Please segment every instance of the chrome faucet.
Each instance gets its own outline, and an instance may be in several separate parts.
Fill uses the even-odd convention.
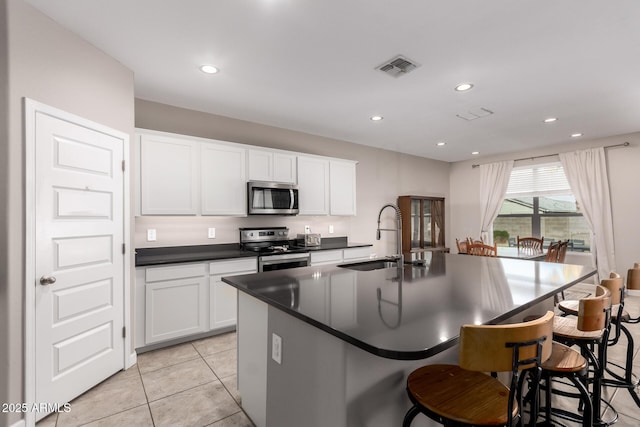
[[[376,240],[381,240],[381,231],[397,231],[397,255],[393,256],[398,260],[399,267],[402,267],[403,263],[402,242],[402,223],[401,214],[400,210],[397,205],[391,204],[386,204],[380,209],[378,217],[378,224],[377,231]],[[380,226],[382,212],[388,207],[390,207],[395,210],[396,216],[396,223],[397,221],[396,229],[381,229]]]

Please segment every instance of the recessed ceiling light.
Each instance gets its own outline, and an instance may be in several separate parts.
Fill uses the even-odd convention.
[[[383,120],[383,117],[381,116],[372,116],[370,119],[370,120],[375,121],[379,121]]]
[[[461,92],[471,90],[469,89],[473,88],[473,84],[469,83],[461,83],[455,87],[455,90]]]
[[[584,134],[580,133],[573,133],[575,134],[571,134],[572,139],[573,138],[580,137]]]
[[[558,119],[554,117],[550,117],[545,119],[544,120],[545,123],[549,123],[557,121]]]
[[[475,151],[470,154],[474,155],[478,155],[480,153],[477,151]]]
[[[438,141],[436,145],[439,146],[445,146],[446,144],[446,142],[442,141],[439,142]]]
[[[219,69],[216,67],[212,65],[202,65],[200,68],[201,71],[208,74],[215,74],[219,72]]]

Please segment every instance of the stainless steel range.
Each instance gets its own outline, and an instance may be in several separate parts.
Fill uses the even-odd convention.
[[[310,252],[306,249],[292,246],[289,237],[289,229],[286,227],[273,227],[269,228],[240,228],[240,243],[243,250],[258,252],[258,272],[277,270],[306,266],[310,265]]]

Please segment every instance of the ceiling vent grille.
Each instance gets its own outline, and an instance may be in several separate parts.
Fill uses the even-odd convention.
[[[399,77],[408,73],[420,66],[420,65],[413,61],[405,57],[399,55],[388,61],[386,61],[381,65],[375,68],[391,76],[395,77]]]
[[[470,121],[489,116],[495,113],[487,108],[481,107],[472,108],[472,109],[465,113],[461,113],[456,115],[458,118],[463,119],[467,121]]]

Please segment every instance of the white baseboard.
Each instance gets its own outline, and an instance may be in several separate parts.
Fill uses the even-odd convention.
[[[635,297],[640,297],[640,290],[634,289],[627,289],[627,295]]]
[[[135,351],[130,354],[127,362],[127,366],[125,366],[125,369],[127,369],[133,366],[137,363],[137,354]]]

